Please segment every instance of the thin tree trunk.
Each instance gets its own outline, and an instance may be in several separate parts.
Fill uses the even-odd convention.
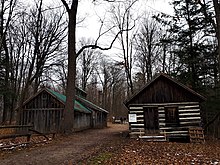
[[[216,27],[217,25],[216,31],[216,35],[218,43],[218,52],[217,50],[218,54],[218,72],[220,75],[220,3],[219,5],[218,0],[213,0],[214,7],[216,15],[215,14],[216,20]],[[219,82],[219,78],[218,76],[218,80]]]

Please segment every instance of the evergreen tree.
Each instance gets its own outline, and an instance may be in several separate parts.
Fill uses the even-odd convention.
[[[187,0],[173,0],[172,4],[174,8],[174,16],[168,16],[163,14],[157,15],[156,19],[163,24],[169,25],[168,31],[172,34],[170,39],[175,46],[175,47],[172,51],[178,58],[180,64],[176,69],[175,75],[184,83],[190,86],[194,89],[200,89],[202,85],[213,85],[214,81],[214,74],[216,69],[215,42],[212,41],[215,41],[214,34],[214,29],[213,25],[207,17],[204,16],[204,9],[199,5],[193,1]],[[208,17],[212,17],[212,13],[205,9],[208,14]],[[206,4],[205,7],[209,8],[209,4]]]

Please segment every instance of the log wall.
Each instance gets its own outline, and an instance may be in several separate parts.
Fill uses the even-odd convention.
[[[198,102],[183,102],[179,103],[162,103],[142,104],[130,105],[129,110],[129,114],[136,114],[137,120],[136,122],[129,122],[130,134],[132,136],[147,134],[154,134],[159,132],[161,134],[165,134],[168,136],[188,136],[188,128],[198,126],[196,127],[201,126],[200,106]],[[145,107],[157,107],[158,113],[159,130],[146,130],[145,126],[145,122],[144,111]],[[165,108],[170,106],[176,106],[178,110],[179,124],[178,126],[168,126],[166,119]]]

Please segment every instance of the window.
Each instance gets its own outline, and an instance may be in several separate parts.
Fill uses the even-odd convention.
[[[179,125],[179,121],[178,108],[176,107],[165,107],[165,117],[166,125],[169,126],[177,126]]]

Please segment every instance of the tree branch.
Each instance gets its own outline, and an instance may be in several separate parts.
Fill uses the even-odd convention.
[[[69,13],[70,9],[66,1],[67,0],[61,0],[61,1],[65,7],[68,13]]]
[[[120,34],[124,32],[125,31],[129,31],[133,29],[135,25],[134,25],[129,29],[122,30],[124,29],[121,30],[117,33],[109,46],[109,47],[102,48],[104,47],[102,47],[97,45],[97,41],[94,45],[92,44],[83,46],[76,54],[76,57],[78,57],[83,51],[84,50],[88,48],[97,49],[103,50],[107,50],[111,49],[114,43],[119,35]]]

